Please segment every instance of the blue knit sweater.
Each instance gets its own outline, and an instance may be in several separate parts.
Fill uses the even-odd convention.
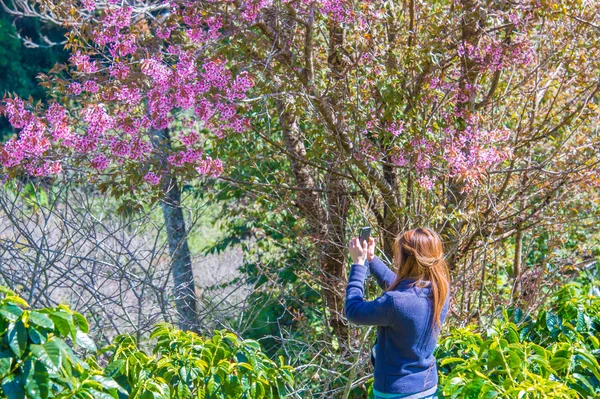
[[[379,392],[395,394],[409,394],[421,392],[437,386],[438,380],[436,361],[433,355],[439,332],[431,328],[433,313],[433,307],[430,284],[422,288],[410,285],[416,280],[404,279],[392,290],[386,292],[375,300],[368,302],[363,299],[364,291],[364,282],[367,272],[367,267],[353,263],[346,291],[345,313],[348,320],[356,324],[377,326],[377,334],[376,357],[374,375],[374,388]],[[394,283],[396,275],[376,256],[370,264],[370,269],[380,287],[385,289]],[[449,296],[441,313],[441,322],[444,322],[448,310]]]

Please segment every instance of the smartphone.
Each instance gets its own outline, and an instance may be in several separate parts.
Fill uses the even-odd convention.
[[[371,228],[369,227],[362,227],[359,234],[360,244],[362,244],[365,240],[368,243],[370,236],[371,232]],[[367,266],[367,272],[366,276],[370,276],[370,269],[368,260],[365,260],[365,266]]]
[[[363,241],[367,241],[368,242],[370,237],[371,231],[371,227],[362,227],[360,231],[359,237],[361,245],[362,245]]]

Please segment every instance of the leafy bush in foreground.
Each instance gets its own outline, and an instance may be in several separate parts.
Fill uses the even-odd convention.
[[[32,398],[39,399],[54,398],[111,399],[134,398],[146,399],[189,398],[221,399],[228,398],[283,398],[293,383],[291,367],[284,365],[281,357],[279,366],[262,353],[260,346],[256,341],[239,339],[234,333],[217,330],[212,338],[203,338],[193,333],[180,331],[167,324],[158,325],[150,338],[156,341],[151,355],[140,349],[135,338],[127,334],[118,336],[112,344],[100,350],[98,356],[104,355],[108,360],[106,367],[102,368],[96,354],[96,346],[88,335],[88,323],[83,316],[63,305],[52,308],[32,310],[24,300],[8,289],[0,286],[0,397],[11,399]],[[80,352],[80,357],[73,351],[73,347]]]
[[[503,311],[503,320],[496,320],[487,334],[479,334],[469,327],[454,330],[441,341],[436,353],[440,372],[440,386],[444,398],[586,398],[600,398],[600,342],[600,297],[585,294],[581,285],[573,283],[561,288],[554,296],[547,309],[541,311],[536,319],[525,318],[519,309],[510,313]]]

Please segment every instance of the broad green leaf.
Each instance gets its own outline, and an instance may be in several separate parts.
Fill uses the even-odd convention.
[[[28,329],[28,331],[29,339],[35,344],[43,344],[46,340],[46,336],[39,331],[32,325],[30,325]]]
[[[89,334],[89,325],[86,318],[84,316],[77,312],[73,312],[73,316],[77,323],[77,325],[79,329],[80,330],[86,334]]]
[[[212,395],[216,392],[217,386],[217,385],[212,377],[209,377],[208,381],[206,385],[207,389],[207,394],[208,392],[211,396]]]
[[[29,308],[29,305],[24,299],[13,293],[13,295],[7,295],[4,299],[5,302],[14,304],[25,308]]]
[[[588,394],[594,394],[595,390],[594,386],[590,383],[587,377],[579,373],[573,373],[573,378],[579,382]]]
[[[118,395],[114,395],[114,396],[108,393],[99,391],[95,389],[91,388],[87,389],[87,390],[94,398],[103,399],[118,399]]]
[[[60,310],[50,314],[50,317],[54,323],[60,334],[64,337],[70,336],[76,342],[76,336],[77,330],[74,323],[73,316],[65,311],[64,310]]]
[[[444,365],[460,362],[464,362],[465,360],[465,359],[457,357],[449,357],[451,358],[447,358],[441,359],[440,364],[442,366],[446,366]]]
[[[13,358],[14,354],[13,355],[12,351],[7,348],[0,350],[0,379],[1,379],[7,375],[11,370],[11,366],[13,362]]]
[[[559,371],[564,368],[568,366],[570,360],[562,357],[553,357],[549,362],[551,367],[556,371]]]
[[[10,375],[2,379],[2,390],[7,399],[25,399],[25,392],[23,388],[23,384],[20,376]]]
[[[73,351],[63,340],[59,338],[55,338],[53,341],[59,348],[62,354],[63,363],[63,367],[70,368],[71,364],[75,365],[79,365],[85,369],[89,368],[89,366],[78,358]]]
[[[8,332],[8,337],[7,335],[9,345],[13,352],[20,358],[22,357],[27,347],[28,336],[27,331],[22,321],[19,320],[15,323],[9,325]]]
[[[32,323],[44,328],[49,329],[54,329],[54,324],[52,320],[45,314],[34,311],[29,312],[29,319]]]
[[[35,359],[42,363],[50,370],[55,373],[59,373],[62,361],[62,353],[60,349],[54,340],[48,340],[45,344],[41,345],[31,345],[30,350]]]
[[[256,386],[256,398],[259,399],[263,398],[265,395],[265,389],[262,383],[258,381],[255,382]]]
[[[254,371],[254,367],[251,364],[243,362],[239,362],[241,363],[238,363],[238,367],[249,371],[251,372]]]
[[[16,306],[12,304],[8,304],[1,307],[0,308],[0,315],[1,315],[10,322],[15,322],[19,319],[20,319],[23,313],[23,310],[17,306]]]
[[[100,375],[93,375],[90,379],[94,381],[98,382],[107,390],[111,389],[115,389],[123,393],[127,393],[126,392],[122,386],[117,383],[114,379],[110,378]]]
[[[261,350],[260,344],[257,341],[253,340],[245,340],[244,343],[246,345],[258,352],[262,351]]]
[[[97,348],[93,340],[85,333],[80,330],[78,330],[76,334],[77,340],[76,338],[77,345],[82,347],[90,351],[95,352],[97,351]]]
[[[44,364],[30,360],[32,359],[26,361],[23,367],[23,376],[26,393],[28,398],[35,399],[47,399],[50,389],[50,380],[48,372]]]
[[[234,375],[230,375],[227,380],[227,382],[228,392],[227,390],[228,397],[241,397],[241,396],[243,392],[243,388],[239,380],[238,376]]]
[[[552,333],[558,332],[558,330],[560,330],[561,325],[560,318],[556,315],[552,313],[548,312],[546,315],[546,323],[548,330]]]

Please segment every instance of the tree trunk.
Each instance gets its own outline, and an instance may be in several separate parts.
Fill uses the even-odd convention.
[[[181,192],[175,176],[169,175],[164,177],[162,188],[166,192],[161,205],[165,223],[171,259],[171,268],[174,286],[173,291],[178,319],[179,329],[186,331],[198,331],[199,326],[197,302],[191,256],[187,239],[187,233],[184,216],[181,206]],[[170,148],[170,136],[166,129],[158,132],[160,146]]]
[[[176,180],[173,176],[170,183],[170,188],[165,198],[162,203],[162,209],[165,221],[171,259],[171,267],[174,284],[174,293],[176,308],[179,319],[179,325],[180,329],[185,330],[197,331],[199,326],[198,323],[198,317],[197,300],[195,290],[195,285],[190,252],[187,240],[187,234],[183,212],[181,206],[181,194]]]
[[[397,237],[400,232],[400,215],[394,210],[398,209],[384,200],[383,207],[383,213],[384,225],[382,226],[383,244],[383,250],[388,259],[393,259],[394,253],[394,244]],[[386,162],[383,167],[383,175],[385,179],[390,185],[394,191],[398,191],[397,171],[391,165],[390,167],[391,160],[386,158]]]
[[[284,143],[296,183],[303,191],[297,193],[297,205],[310,227],[311,236],[321,245],[319,259],[320,275],[323,286],[326,307],[330,315],[327,323],[333,329],[333,333],[342,341],[347,337],[347,326],[343,319],[344,291],[346,281],[345,228],[345,221],[349,207],[349,201],[344,192],[344,187],[340,177],[334,174],[331,175],[328,186],[327,200],[323,202],[315,184],[314,171],[306,161],[306,149],[303,142],[297,116],[287,107],[291,104],[286,100],[276,99],[280,123],[284,138]]]
[[[340,342],[346,342],[348,337],[348,329],[343,314],[345,297],[346,275],[346,240],[345,233],[346,221],[350,203],[343,180],[339,175],[331,174],[328,182],[327,213],[328,233],[321,252],[321,259],[327,306],[331,314],[329,322]]]

